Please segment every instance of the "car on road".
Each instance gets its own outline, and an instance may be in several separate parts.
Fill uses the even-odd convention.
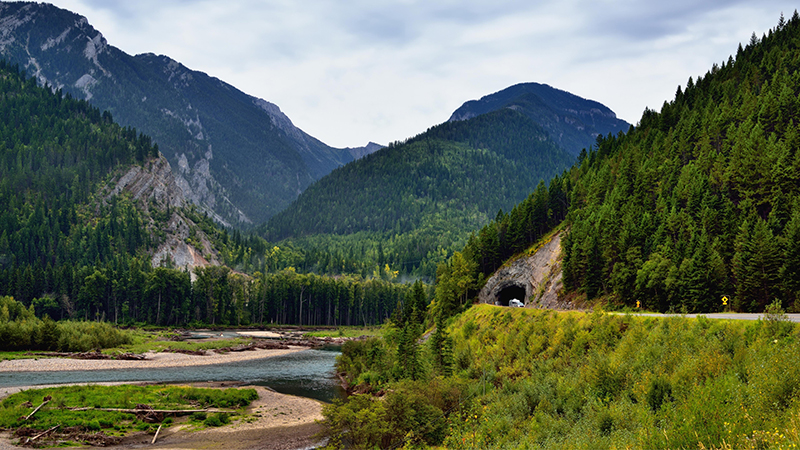
[[[517,299],[513,299],[509,301],[509,307],[524,307],[524,303]]]

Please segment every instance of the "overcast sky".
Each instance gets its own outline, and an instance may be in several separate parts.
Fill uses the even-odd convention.
[[[372,140],[381,144],[404,139],[446,120],[464,101],[476,99],[521,82],[541,82],[605,104],[623,119],[636,124],[646,106],[658,110],[690,76],[695,78],[734,54],[739,43],[746,44],[754,31],[760,36],[776,25],[782,12],[789,19],[797,6],[786,0],[733,1],[705,0],[638,1],[628,0],[445,0],[76,0],[54,0],[53,4],[86,16],[111,44],[132,55],[149,52],[167,55],[189,67],[224,80],[251,95],[273,102],[300,128],[333,147],[361,146]]]

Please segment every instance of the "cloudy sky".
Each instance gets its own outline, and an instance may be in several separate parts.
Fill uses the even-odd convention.
[[[776,25],[781,12],[789,19],[797,6],[786,0],[674,0],[670,1],[600,0],[378,0],[52,0],[54,4],[85,16],[113,45],[130,54],[151,52],[170,56],[187,66],[224,80],[247,93],[277,104],[300,128],[328,144],[339,147],[364,145],[369,141],[384,143],[407,138],[445,120],[465,101],[479,98],[519,82],[541,82],[608,105],[621,118],[636,124],[646,106],[656,109],[692,76],[696,78],[735,53],[738,43],[746,44],[754,31],[760,36]]]

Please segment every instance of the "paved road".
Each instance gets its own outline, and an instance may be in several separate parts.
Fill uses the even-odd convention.
[[[652,317],[659,317],[682,316],[694,318],[698,316],[704,316],[710,319],[744,320],[757,320],[763,316],[763,314],[749,313],[718,313],[696,314],[687,314],[683,315],[679,314],[640,313],[629,313],[632,315]],[[792,322],[800,322],[800,314],[786,314],[788,320]],[[621,315],[625,313],[617,313]]]

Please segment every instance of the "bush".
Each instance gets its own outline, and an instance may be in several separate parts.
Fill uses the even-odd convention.
[[[204,424],[208,426],[215,427],[219,427],[224,425],[230,423],[230,419],[228,414],[224,413],[215,413],[209,416],[204,420]]]
[[[652,381],[648,390],[647,397],[646,395],[647,402],[653,412],[658,412],[664,402],[668,401],[672,401],[672,386],[668,381],[661,378],[657,378]]]

